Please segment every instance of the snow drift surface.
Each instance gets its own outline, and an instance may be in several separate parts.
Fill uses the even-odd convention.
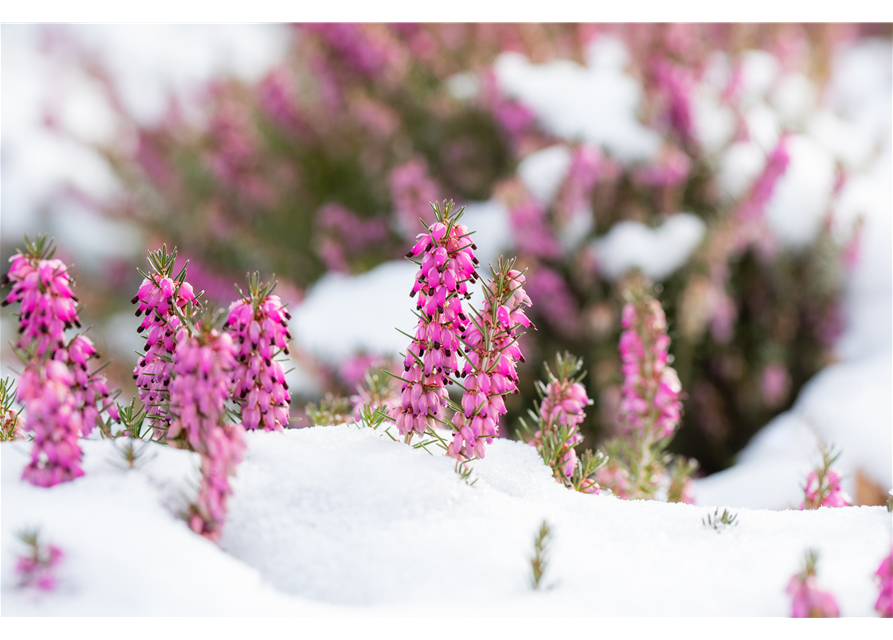
[[[453,470],[453,460],[395,443],[371,430],[345,425],[248,435],[249,450],[236,478],[221,549],[194,534],[174,515],[194,493],[196,455],[152,444],[140,469],[122,470],[112,442],[85,442],[85,478],[46,490],[19,481],[29,445],[21,443],[2,444],[2,615],[70,615],[421,614],[656,615],[788,615],[789,601],[783,590],[809,546],[820,551],[819,584],[835,593],[844,616],[871,616],[877,589],[871,576],[891,542],[891,516],[881,507],[855,507],[807,512],[738,509],[739,526],[719,533],[702,525],[701,519],[714,508],[619,499],[571,492],[556,483],[531,446],[507,440],[495,440],[484,459],[473,463],[476,485],[468,487]],[[40,525],[46,538],[66,550],[57,592],[40,595],[15,588],[14,560],[18,547],[13,533],[26,525]],[[553,588],[534,593],[528,583],[534,534],[543,519],[551,523],[556,538],[544,582]]]

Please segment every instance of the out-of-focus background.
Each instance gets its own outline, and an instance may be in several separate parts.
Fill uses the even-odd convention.
[[[397,330],[414,326],[409,291],[415,267],[402,259],[436,198],[464,204],[482,265],[513,254],[527,270],[535,329],[525,337],[519,396],[510,396],[502,432],[511,437],[536,398],[533,386],[557,351],[566,349],[584,357],[592,406],[583,429],[589,448],[612,435],[621,382],[617,352],[622,294],[631,283],[647,277],[668,314],[674,361],[686,394],[684,423],[670,449],[700,461],[697,503],[775,509],[799,505],[802,481],[824,443],[838,446],[845,490],[861,504],[882,504],[891,485],[893,306],[891,118],[893,93],[891,25],[310,24],[249,26],[2,26],[2,257],[4,265],[28,233],[56,236],[60,258],[73,262],[83,319],[110,365],[108,373],[126,400],[136,393],[130,376],[141,344],[131,306],[147,251],[166,243],[189,261],[189,281],[220,307],[230,304],[249,270],[279,278],[278,293],[292,306],[293,416],[326,392],[349,397],[369,366],[384,367],[406,344]],[[14,317],[2,315],[2,375],[17,371],[7,343],[15,334]]]

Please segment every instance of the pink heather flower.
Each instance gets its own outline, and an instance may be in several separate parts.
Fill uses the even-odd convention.
[[[34,355],[40,357],[47,353],[51,356],[65,341],[64,331],[73,326],[80,327],[77,311],[78,300],[73,294],[71,287],[72,282],[64,263],[57,259],[42,259],[32,251],[29,256],[19,253],[10,258],[11,266],[8,274],[4,276],[2,284],[12,283],[12,289],[2,306],[21,301],[19,317],[19,332],[21,336],[16,345],[21,348],[33,348]]]
[[[593,189],[604,171],[606,160],[598,148],[582,145],[574,150],[568,171],[557,200],[557,207],[559,212],[572,216],[584,212],[587,208]]]
[[[578,428],[585,418],[584,408],[592,404],[583,385],[574,376],[582,366],[582,361],[566,353],[564,357],[557,355],[557,377],[547,368],[549,384],[536,383],[542,398],[537,418],[539,428],[528,443],[538,449],[545,461],[553,470],[555,477],[569,487],[576,488],[585,493],[598,493],[600,489],[594,474],[583,468],[574,448],[583,440]],[[574,477],[579,466],[581,471],[575,483]]]
[[[227,498],[230,493],[229,476],[235,474],[237,464],[242,460],[245,448],[243,426],[225,424],[225,402],[229,398],[232,377],[236,364],[236,349],[229,334],[203,328],[197,337],[190,337],[185,327],[178,331],[177,344],[173,359],[174,376],[170,391],[170,406],[172,419],[168,435],[169,442],[190,448],[200,453],[202,478],[196,501],[192,506],[188,523],[194,531],[216,541],[220,539],[225,518]]]
[[[314,23],[302,25],[304,29],[317,34],[323,39],[348,69],[359,75],[369,78],[376,78],[391,65],[395,62],[395,52],[389,43],[378,38],[360,23]]]
[[[443,205],[435,204],[436,221],[421,235],[406,257],[421,256],[420,264],[410,296],[418,295],[416,309],[419,315],[413,340],[408,347],[403,363],[405,371],[402,393],[401,411],[396,418],[397,430],[410,441],[413,433],[424,433],[430,420],[438,418],[447,400],[446,385],[448,376],[458,370],[457,356],[461,338],[470,322],[461,302],[462,298],[469,298],[467,283],[478,278],[475,268],[477,261],[473,253],[475,246],[468,237],[468,228],[456,222],[464,209],[451,216],[453,207],[452,202]]]
[[[625,304],[622,315],[623,331],[620,338],[621,369],[624,376],[620,409],[620,418],[626,429],[657,440],[671,436],[675,431],[681,418],[682,406],[680,399],[681,385],[675,370],[667,364],[670,340],[666,333],[666,318],[660,303],[649,296],[639,294],[634,302]]]
[[[653,61],[653,71],[657,85],[668,101],[667,116],[670,125],[679,135],[683,141],[690,141],[694,139],[694,128],[691,103],[694,86],[694,77],[688,69],[673,64],[663,58]]]
[[[737,213],[738,218],[743,221],[753,221],[761,218],[779,180],[786,170],[790,159],[789,153],[787,149],[789,137],[786,133],[781,138],[769,157],[763,171],[757,179],[746,201],[742,204]]]
[[[16,564],[16,572],[19,577],[19,586],[24,587],[33,587],[43,591],[51,591],[56,587],[57,579],[54,572],[64,557],[64,552],[57,546],[52,544],[46,545],[40,543],[36,533],[22,534],[22,537],[31,548],[29,555],[19,555]]]
[[[294,90],[288,70],[283,67],[271,70],[258,86],[260,106],[269,117],[287,131],[294,132],[299,131],[305,127],[294,100]]]
[[[490,111],[506,133],[510,141],[515,148],[519,147],[525,135],[534,125],[535,117],[532,111],[525,105],[504,95],[499,87],[495,73],[492,69],[487,69],[481,77],[483,103]]]
[[[24,430],[25,426],[25,418],[12,409],[4,409],[0,414],[0,441],[25,440]]]
[[[541,204],[533,200],[528,200],[510,210],[509,217],[516,247],[520,253],[545,258],[557,258],[561,253],[560,245],[554,237],[546,219],[546,210]]]
[[[827,592],[821,591],[816,584],[816,572],[815,567],[818,556],[812,551],[808,551],[805,570],[792,577],[785,592],[792,596],[792,603],[791,618],[839,618],[839,608],[833,595]]]
[[[807,475],[806,486],[804,490],[806,498],[800,507],[801,511],[808,508],[852,506],[848,496],[842,490],[840,486],[840,476],[833,470],[828,470],[824,477],[824,482],[820,481],[818,473],[814,470]]]
[[[882,560],[875,574],[879,581],[879,595],[874,607],[882,617],[889,618],[893,617],[893,551]]]
[[[379,368],[385,364],[385,359],[381,356],[362,353],[349,357],[345,362],[341,364],[338,370],[338,377],[349,387],[355,387],[363,382],[364,375],[371,367],[376,366]]]
[[[804,488],[805,500],[800,504],[800,509],[816,509],[820,507],[838,507],[851,506],[852,502],[848,495],[841,490],[839,474],[830,467],[841,454],[833,454],[833,447],[823,447],[821,448],[822,460],[821,464],[808,474]]]
[[[279,297],[271,294],[275,284],[271,283],[260,287],[255,273],[254,281],[249,282],[249,297],[233,303],[230,307],[228,319],[225,327],[235,343],[236,363],[232,378],[234,384],[232,396],[241,406],[243,427],[247,430],[255,430],[261,426],[268,431],[279,431],[288,426],[290,397],[282,365],[274,359],[281,351],[288,355],[287,340],[291,339],[286,322],[291,317],[284,308]]]
[[[629,494],[630,477],[628,471],[617,464],[613,459],[609,459],[607,463],[596,471],[596,480],[601,487],[609,489],[613,494],[623,499],[629,499]]]
[[[426,163],[423,158],[417,158],[409,162],[394,168],[391,172],[389,178],[389,185],[391,197],[399,225],[405,234],[409,235],[416,227],[420,218],[430,223],[432,219],[432,211],[429,203],[437,200],[439,190],[436,184],[429,176]]]
[[[24,417],[12,407],[16,397],[15,384],[8,377],[0,381],[0,442],[25,439],[24,431],[25,421]]]
[[[492,278],[485,289],[485,305],[476,322],[467,323],[463,335],[466,361],[462,373],[465,389],[461,402],[461,410],[453,416],[454,437],[447,450],[447,454],[458,459],[484,458],[484,443],[490,444],[497,433],[500,417],[507,412],[503,398],[504,394],[517,392],[516,362],[525,362],[518,344],[519,328],[531,326],[522,308],[532,305],[522,286],[526,277],[520,272],[511,268],[513,262],[500,261],[499,271],[492,271]]]
[[[171,422],[166,410],[172,371],[171,358],[175,348],[175,339],[182,322],[175,311],[175,307],[182,310],[189,304],[197,304],[192,287],[188,282],[175,280],[172,276],[176,250],[169,256],[164,248],[154,254],[150,254],[150,259],[157,272],[144,279],[132,303],[140,303],[136,315],[146,314],[137,332],[148,330],[144,348],[145,354],[138,362],[134,374],[140,400],[149,408],[150,423],[156,430],[156,437],[161,437]],[[185,277],[185,268],[181,273],[181,277]]]
[[[29,429],[35,433],[30,462],[23,471],[23,479],[37,486],[48,487],[77,478],[84,474],[80,465],[82,454],[78,440],[83,424],[83,415],[71,390],[76,384],[75,375],[59,360],[42,361],[33,359],[27,366],[19,382],[19,399],[26,407]]]

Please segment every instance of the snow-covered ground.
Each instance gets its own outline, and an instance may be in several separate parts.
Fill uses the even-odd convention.
[[[137,470],[127,470],[111,441],[85,441],[85,478],[47,490],[18,481],[29,450],[24,442],[1,446],[3,517],[0,531],[3,553],[0,587],[3,615],[430,615],[482,613],[501,615],[708,616],[787,616],[791,602],[784,590],[809,547],[819,550],[818,583],[835,594],[843,616],[872,616],[877,590],[872,574],[891,546],[891,515],[882,507],[855,507],[802,512],[737,509],[738,526],[718,532],[701,524],[713,507],[619,499],[573,492],[556,483],[531,446],[497,439],[474,465],[475,486],[469,486],[455,473],[452,460],[394,442],[368,428],[342,425],[248,435],[249,450],[238,472],[221,547],[194,534],[175,515],[195,493],[197,455],[150,444]],[[15,532],[25,526],[39,526],[45,538],[66,550],[56,592],[44,594],[14,588]],[[542,591],[534,592],[528,583],[534,536],[543,519],[552,526],[554,538]]]
[[[891,485],[893,298],[891,151],[891,58],[889,42],[862,43],[837,57],[829,90],[823,96],[802,77],[780,77],[773,61],[754,51],[744,71],[753,146],[728,145],[728,116],[708,93],[697,98],[698,132],[704,147],[716,150],[724,188],[740,195],[762,168],[763,155],[785,125],[799,127],[791,167],[769,207],[772,226],[792,247],[809,239],[830,197],[828,162],[840,161],[851,173],[835,201],[838,226],[844,235],[857,214],[866,218],[860,261],[848,278],[845,299],[846,331],[836,346],[841,361],[821,372],[805,387],[793,409],[770,423],[740,455],[737,466],[696,483],[697,506],[624,501],[569,492],[556,484],[531,447],[498,439],[474,466],[477,483],[469,488],[454,471],[451,460],[408,448],[352,426],[321,427],[278,434],[248,434],[248,455],[239,470],[221,547],[191,533],[175,513],[187,503],[197,480],[196,455],[151,444],[139,470],[127,471],[110,441],[85,441],[85,478],[44,491],[19,481],[29,447],[24,443],[0,444],[0,614],[8,615],[380,615],[489,613],[499,615],[788,615],[790,601],[783,591],[808,546],[820,549],[819,585],[835,593],[845,616],[872,616],[877,590],[872,575],[893,539],[890,514],[880,508],[822,509],[814,512],[774,511],[799,504],[801,481],[814,461],[819,439],[837,444],[848,493],[857,469],[888,490]],[[99,222],[70,207],[36,213],[65,179],[103,196],[115,188],[106,169],[39,128],[44,90],[25,81],[54,76],[37,48],[34,28],[3,26],[3,233],[14,237],[48,223],[63,242],[71,241],[82,264],[110,246],[127,254],[137,245],[128,227],[114,224],[93,235],[80,232]],[[534,65],[512,53],[496,66],[501,82],[559,134],[605,145],[627,163],[656,154],[656,139],[632,117],[642,92],[622,70],[626,53],[608,40],[592,50],[586,64]],[[344,360],[354,348],[391,355],[406,344],[394,327],[412,328],[408,293],[414,267],[390,262],[354,279],[331,275],[320,281],[294,313],[293,333],[300,347],[331,364]],[[136,117],[149,117],[167,88],[178,91],[222,68],[251,78],[279,55],[278,42],[257,26],[248,37],[233,29],[180,36],[182,43],[218,54],[170,59],[177,46],[136,30],[115,37],[96,26],[88,35],[95,46],[120,56],[118,70],[135,70],[126,87]],[[618,228],[604,236],[597,250],[619,272],[660,252],[664,258],[652,274],[659,279],[702,233],[677,212],[660,229]],[[57,592],[41,594],[15,589],[16,530],[39,525],[45,537],[66,550]],[[494,200],[469,206],[468,218],[485,265],[507,248],[508,224],[505,208]],[[555,530],[547,591],[533,593],[527,583],[534,533],[545,518]],[[66,80],[71,122],[86,135],[105,136],[90,102],[96,90],[82,79]],[[539,160],[552,164],[549,176],[528,161],[519,175],[535,196],[548,201],[568,164],[560,146]],[[735,507],[740,525],[718,534],[700,523],[714,505]],[[372,320],[358,322],[351,309],[375,308]]]

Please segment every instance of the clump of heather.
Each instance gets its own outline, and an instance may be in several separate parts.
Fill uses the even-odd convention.
[[[404,358],[405,373],[403,378],[401,409],[396,418],[396,425],[400,434],[410,443],[414,433],[422,434],[438,420],[447,402],[446,384],[452,384],[448,377],[458,371],[457,357],[460,350],[460,339],[465,333],[470,321],[463,307],[462,298],[470,298],[467,283],[476,281],[474,245],[465,226],[457,223],[465,209],[454,212],[454,203],[432,203],[436,221],[418,236],[418,241],[406,256],[419,266],[410,296],[418,296],[416,307],[419,320]]]
[[[618,418],[622,436],[605,444],[608,454],[617,463],[598,476],[599,480],[618,493],[632,499],[654,499],[666,489],[668,498],[674,501],[688,501],[692,499],[689,478],[697,466],[691,461],[678,461],[671,474],[666,471],[673,458],[664,452],[678,428],[682,414],[681,387],[677,373],[670,365],[672,360],[669,354],[670,341],[667,331],[666,317],[660,303],[645,291],[642,285],[630,288],[622,316],[623,330],[619,347],[623,380]],[[614,486],[608,473],[621,482]]]
[[[524,274],[512,268],[515,261],[500,258],[497,271],[491,267],[492,277],[484,289],[485,303],[482,311],[472,310],[473,315],[462,336],[466,361],[462,373],[464,388],[461,406],[452,419],[453,441],[448,445],[447,454],[460,460],[484,457],[484,443],[490,444],[497,433],[500,417],[507,412],[502,396],[517,392],[516,364],[525,360],[517,342],[521,336],[520,327],[530,327],[530,322],[523,309],[532,303],[522,287],[525,280]]]
[[[279,297],[272,294],[277,282],[271,281],[262,285],[259,281],[259,275],[256,271],[249,279],[247,298],[240,290],[241,299],[230,306],[227,322],[224,326],[234,342],[236,351],[236,363],[233,373],[233,399],[241,406],[242,426],[247,430],[255,430],[262,427],[265,431],[279,431],[288,426],[291,399],[282,365],[274,359],[281,353],[288,354],[287,340],[291,339],[287,325],[290,315],[283,306]]]
[[[236,365],[236,350],[229,334],[213,328],[216,322],[206,316],[201,322],[193,323],[188,320],[178,329],[177,343],[172,362],[173,381],[170,390],[170,409],[171,423],[166,437],[171,444],[196,451],[200,454],[202,476],[196,501],[190,508],[188,522],[191,529],[215,541],[219,541],[225,519],[227,498],[230,493],[229,476],[234,475],[245,450],[244,430],[241,424],[227,424],[226,402],[230,397],[233,371]]]
[[[58,546],[41,542],[39,532],[35,529],[22,531],[17,536],[29,549],[26,554],[19,555],[16,565],[16,572],[21,587],[33,587],[43,591],[50,591],[54,589],[57,583],[55,572],[64,557],[64,553]]]
[[[882,560],[875,574],[879,582],[880,593],[874,607],[882,617],[889,618],[893,618],[893,551]]]
[[[791,578],[786,591],[792,598],[791,618],[839,618],[839,608],[833,595],[818,589],[816,582],[816,566],[818,555],[814,550],[807,550],[804,570]]]
[[[20,301],[18,355],[26,366],[19,383],[19,398],[25,406],[29,427],[35,433],[31,462],[25,467],[23,478],[36,485],[47,487],[84,475],[80,465],[82,454],[78,441],[79,436],[88,435],[96,424],[102,424],[100,414],[108,408],[114,420],[117,416],[111,402],[105,406],[109,393],[104,376],[88,370],[87,362],[97,355],[91,341],[81,334],[66,342],[65,330],[80,325],[77,313],[77,301],[71,289],[72,281],[65,264],[54,257],[55,249],[46,236],[41,235],[33,242],[25,236],[26,253],[20,252],[10,260],[12,264],[3,284],[12,282],[12,290],[3,305]],[[10,419],[5,408],[4,421]]]
[[[145,355],[139,359],[133,374],[140,399],[150,410],[149,418],[150,424],[155,430],[155,439],[163,439],[171,421],[168,409],[169,391],[172,373],[172,359],[179,329],[182,325],[181,316],[188,304],[197,305],[196,297],[190,284],[186,280],[186,264],[175,277],[174,268],[177,252],[176,248],[169,255],[164,244],[161,250],[149,253],[148,259],[153,271],[148,274],[140,270],[144,278],[137,294],[130,302],[139,304],[135,316],[146,315],[136,332],[148,331],[144,347]]]
[[[546,464],[551,468],[556,479],[569,487],[585,493],[599,493],[600,487],[596,478],[597,471],[608,460],[599,452],[595,454],[588,450],[579,458],[574,447],[583,440],[578,428],[585,418],[584,408],[592,404],[582,383],[585,373],[580,374],[583,365],[582,360],[566,352],[563,356],[559,353],[556,357],[556,375],[545,365],[549,381],[546,385],[541,381],[535,382],[541,400],[536,412],[529,411],[534,427],[529,427],[522,421],[528,434],[528,443],[537,448]]]
[[[835,454],[832,447],[821,446],[822,463],[808,474],[804,488],[804,501],[800,504],[800,509],[817,509],[821,507],[843,507],[852,505],[851,499],[840,487],[840,475],[830,467],[839,459],[840,452]]]
[[[14,382],[8,377],[0,381],[0,441],[8,441],[24,439],[24,419],[21,415],[21,410],[17,412],[12,408],[16,395]]]

